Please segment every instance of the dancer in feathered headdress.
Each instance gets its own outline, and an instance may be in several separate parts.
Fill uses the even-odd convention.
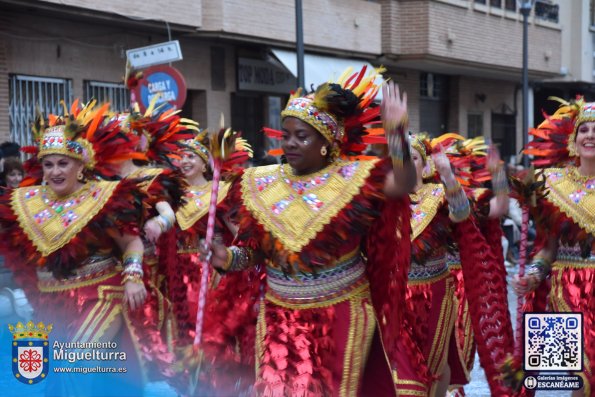
[[[107,105],[96,108],[93,102],[81,108],[76,101],[69,112],[61,116],[49,115],[47,120],[40,118],[35,123],[34,130],[37,146],[35,152],[43,180],[43,184],[19,188],[0,198],[0,248],[24,288],[38,315],[42,314],[53,322],[57,340],[80,342],[118,341],[118,349],[128,353],[127,374],[122,376],[122,392],[135,394],[142,393],[142,373],[138,360],[147,358],[142,347],[137,351],[137,331],[129,316],[141,307],[146,297],[146,291],[142,282],[142,243],[139,233],[144,195],[137,189],[135,181],[106,181],[99,178],[113,175],[119,163],[127,159],[145,157],[132,150],[138,141],[123,134],[119,124],[110,119]],[[92,386],[81,377],[70,384],[61,375],[49,378],[48,389],[60,394],[66,386],[73,395],[104,395],[106,390],[97,385]],[[145,360],[146,369],[150,370],[151,364]],[[137,387],[131,391],[125,389],[130,386]]]
[[[550,280],[548,307],[555,312],[581,312],[583,321],[583,370],[575,372],[584,379],[584,388],[578,392],[586,396],[591,395],[595,380],[592,365],[595,359],[595,338],[591,331],[595,326],[595,319],[593,287],[595,260],[595,103],[587,103],[580,97],[571,102],[562,101],[561,108],[530,132],[535,139],[527,145],[525,153],[535,156],[533,163],[535,167],[545,167],[535,181],[527,177],[528,183],[518,185],[517,191],[526,193],[519,196],[531,208],[537,230],[533,257],[525,273],[520,272],[515,284],[516,293],[525,297],[524,311],[542,311],[545,307],[545,296],[548,292],[546,278]]]
[[[417,183],[411,195],[412,261],[408,276],[408,284],[406,298],[406,309],[403,316],[403,333],[399,343],[402,352],[397,363],[396,374],[399,380],[396,384],[398,395],[408,396],[425,395],[442,395],[446,393],[449,382],[450,362],[458,358],[449,353],[456,311],[454,296],[455,288],[455,279],[449,272],[447,256],[451,246],[456,242],[455,224],[466,220],[470,212],[469,202],[464,191],[452,172],[450,163],[443,150],[437,148],[433,151],[432,142],[426,134],[411,135],[412,158],[416,167]],[[438,176],[442,178],[443,184],[438,180]]]
[[[176,265],[174,256],[167,255],[157,249],[159,241],[169,241],[174,236],[175,212],[184,202],[186,187],[182,174],[172,164],[179,159],[178,152],[186,139],[192,138],[198,129],[197,122],[179,117],[179,111],[171,110],[162,112],[155,105],[157,97],[143,114],[139,112],[138,107],[134,106],[131,113],[119,114],[113,117],[126,131],[130,139],[135,139],[138,143],[135,149],[145,155],[145,161],[136,161],[130,160],[122,164],[118,175],[124,179],[136,181],[140,190],[147,195],[144,204],[142,234],[144,250],[143,257],[143,280],[150,293],[144,307],[143,319],[140,315],[134,320],[144,321],[146,330],[140,337],[149,344],[154,340],[155,348],[151,351],[155,362],[163,368],[163,372],[169,372],[173,357],[166,347],[166,341],[172,334],[171,303],[167,298],[169,290],[166,280],[167,273]],[[162,251],[166,249],[161,243]]]
[[[185,197],[186,201],[176,212],[175,233],[160,244],[160,254],[173,263],[167,267],[168,297],[172,303],[176,326],[174,341],[179,360],[178,376],[170,382],[184,394],[237,395],[254,383],[254,347],[248,343],[254,340],[253,330],[257,313],[252,309],[259,297],[260,285],[256,272],[230,274],[222,278],[207,267],[208,272],[205,285],[201,285],[203,269],[199,260],[198,247],[199,240],[206,237],[209,227],[209,213],[211,209],[213,189],[213,171],[227,170],[232,173],[234,165],[242,163],[251,156],[250,146],[240,137],[235,138],[235,149],[223,164],[219,164],[220,170],[214,170],[208,131],[201,131],[194,138],[183,141],[179,165],[188,186]],[[238,228],[229,221],[230,204],[226,198],[231,183],[222,180],[217,189],[216,214],[213,229],[215,240],[231,245]],[[197,323],[200,317],[201,343],[194,349]],[[205,300],[200,314],[199,307],[201,297]],[[219,139],[215,135],[210,139]]]
[[[336,83],[324,83],[313,93],[301,97],[301,91],[292,96],[282,114],[283,131],[266,131],[281,139],[281,146],[288,163],[247,169],[230,191],[230,202],[237,203],[239,231],[233,247],[216,244],[202,249],[204,254],[211,253],[211,264],[220,271],[231,272],[266,263],[267,286],[256,329],[257,370],[256,393],[264,395],[317,396],[340,394],[355,395],[366,387],[372,387],[377,395],[394,394],[394,385],[390,375],[398,355],[396,342],[400,335],[400,303],[404,295],[409,256],[409,215],[407,192],[412,185],[413,170],[405,131],[407,124],[406,97],[402,100],[396,87],[391,83],[383,87],[384,98],[381,108],[373,108],[371,104],[379,87],[375,82],[379,71],[363,71],[351,75],[347,74]],[[368,124],[379,121],[380,110],[392,157],[368,161],[344,159],[344,156],[361,153],[365,142],[372,134],[365,135]]]

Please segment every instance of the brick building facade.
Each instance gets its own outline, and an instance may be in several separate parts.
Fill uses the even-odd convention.
[[[273,50],[295,50],[294,0],[173,0],[166,2],[139,0],[120,1],[60,0],[0,0],[0,109],[0,140],[24,138],[15,131],[15,125],[30,116],[15,99],[16,90],[42,89],[47,82],[60,83],[67,101],[77,97],[88,99],[93,87],[117,87],[124,75],[125,50],[174,39],[180,40],[184,59],[173,64],[185,77],[189,92],[184,114],[197,120],[204,127],[216,128],[221,112],[257,146],[265,144],[258,131],[263,124],[278,124],[278,112],[288,96],[278,87],[244,85],[238,80],[239,70],[255,62],[278,70],[282,67]],[[520,84],[522,53],[522,17],[509,0],[303,0],[304,36],[307,55],[325,55],[329,60],[355,59],[386,67],[389,75],[408,92],[411,127],[413,131],[426,130],[433,134],[456,130],[465,135],[484,134],[506,146],[505,153],[513,153],[520,148]],[[562,61],[562,24],[554,18],[531,15],[529,29],[529,70],[531,80],[537,82],[560,76]],[[52,94],[31,91],[31,96],[41,95],[52,101]]]

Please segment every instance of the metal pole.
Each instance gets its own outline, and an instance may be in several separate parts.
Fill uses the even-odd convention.
[[[305,82],[304,59],[304,53],[303,30],[302,1],[300,0],[295,0],[296,27],[296,43],[297,65],[297,79],[298,87],[301,87],[305,89]]]
[[[522,113],[523,148],[527,147],[528,141],[528,97],[528,19],[531,9],[531,3],[524,2],[520,10],[523,16],[523,52],[522,87],[522,93],[523,97],[522,104]],[[525,168],[529,168],[529,159],[528,155],[523,155],[523,164]]]

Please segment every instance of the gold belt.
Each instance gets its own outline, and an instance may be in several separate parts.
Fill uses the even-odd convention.
[[[41,292],[55,292],[84,287],[90,285],[98,283],[120,273],[120,263],[115,257],[92,257],[85,261],[84,265],[74,270],[74,274],[66,279],[55,279],[53,273],[44,268],[37,270],[38,287]]]

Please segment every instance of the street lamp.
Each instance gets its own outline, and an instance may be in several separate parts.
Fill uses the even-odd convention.
[[[528,96],[528,18],[535,1],[536,0],[516,0],[523,18],[523,55],[522,78],[522,94],[523,98],[522,105],[522,112],[523,148],[525,148],[528,143]],[[527,155],[523,155],[523,164],[525,168],[529,168],[529,159]]]
[[[296,43],[297,77],[297,86],[305,89],[304,64],[304,53],[303,30],[302,1],[301,0],[295,0],[296,29]]]

